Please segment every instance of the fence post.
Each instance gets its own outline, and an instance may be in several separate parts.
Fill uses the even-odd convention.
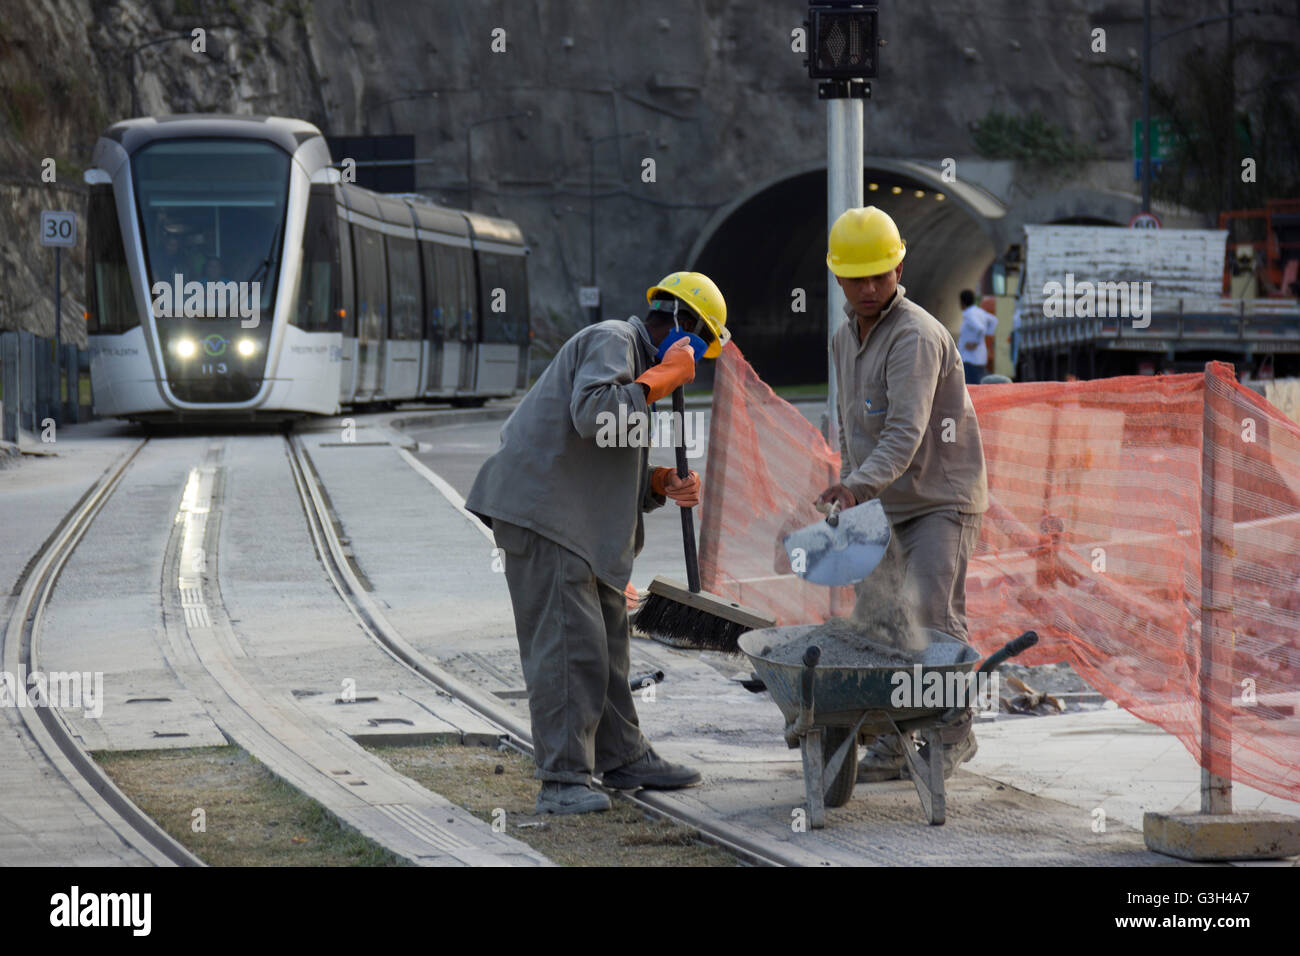
[[[60,347],[60,364],[65,391],[61,394],[60,424],[73,424],[78,421],[79,393],[79,372],[78,351],[75,345],[64,345]]]
[[[19,428],[33,433],[36,429],[36,374],[35,337],[29,332],[19,331],[19,383],[20,393]]]
[[[1237,417],[1239,387],[1223,363],[1208,363],[1204,373],[1202,444],[1200,671],[1199,675],[1201,792],[1200,810],[1194,813],[1146,811],[1143,820],[1144,842],[1149,849],[1182,859],[1201,861],[1281,859],[1300,853],[1300,820],[1289,814],[1261,810],[1234,812],[1232,806],[1233,669],[1235,583],[1234,578],[1235,547],[1234,510],[1236,463],[1249,464]]]
[[[1206,814],[1227,814],[1232,812],[1231,646],[1234,638],[1234,590],[1232,557],[1234,553],[1234,439],[1233,403],[1224,392],[1226,384],[1214,376],[1212,363],[1206,365],[1204,376],[1201,517],[1201,645],[1200,649],[1201,773],[1201,813]]]
[[[51,358],[51,342],[37,336],[34,347],[34,354],[36,375],[35,379],[37,389],[35,423],[33,431],[38,433],[44,429],[43,422],[48,418],[52,417],[57,393],[57,381],[54,374],[55,370]]]
[[[3,387],[3,407],[0,411],[0,440],[18,443],[19,414],[21,406],[21,381],[19,371],[19,337],[17,332],[0,332],[0,387]]]

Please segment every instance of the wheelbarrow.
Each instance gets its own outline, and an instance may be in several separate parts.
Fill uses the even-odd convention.
[[[738,643],[784,716],[786,743],[792,748],[800,746],[810,826],[824,827],[826,807],[842,807],[852,796],[858,769],[858,736],[898,733],[922,807],[931,825],[942,825],[946,818],[943,744],[964,731],[959,727],[966,718],[966,706],[894,706],[901,671],[909,683],[917,676],[906,664],[880,667],[820,666],[821,650],[815,645],[808,646],[801,664],[788,664],[769,659],[762,653],[803,636],[818,625],[802,625],[759,629],[742,635]],[[949,634],[926,628],[930,644],[920,658],[920,682],[926,682],[928,673],[938,673],[945,688],[971,679],[946,675],[968,675],[979,660],[978,652]],[[978,673],[990,673],[1004,661],[1037,643],[1037,633],[1029,630],[982,661]],[[916,731],[927,751],[927,760],[910,737]]]

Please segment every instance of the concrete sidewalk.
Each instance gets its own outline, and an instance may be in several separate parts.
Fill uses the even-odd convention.
[[[1200,766],[1177,738],[1121,709],[1103,710],[1038,717],[1003,715],[976,724],[979,752],[965,767],[972,772],[1035,795],[1061,801],[1093,815],[1100,807],[1109,826],[1116,821],[1141,831],[1144,812],[1198,811],[1200,806]],[[1262,810],[1300,817],[1300,803],[1273,796],[1241,783],[1233,783],[1233,810]]]

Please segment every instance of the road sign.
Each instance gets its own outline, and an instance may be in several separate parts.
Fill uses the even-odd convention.
[[[1152,173],[1158,172],[1166,162],[1172,160],[1178,137],[1169,118],[1151,117],[1152,136],[1151,151]],[[1132,151],[1135,181],[1142,178],[1143,146],[1143,121],[1139,118],[1134,120],[1132,130]]]
[[[1158,229],[1162,226],[1159,219],[1155,214],[1148,212],[1139,212],[1132,217],[1129,223],[1129,228],[1140,229]]]
[[[40,231],[40,240],[42,245],[60,247],[75,247],[77,239],[77,221],[75,212],[43,210],[41,214]]]
[[[585,308],[595,308],[600,306],[600,292],[599,287],[593,286],[584,286],[579,288],[579,306]]]

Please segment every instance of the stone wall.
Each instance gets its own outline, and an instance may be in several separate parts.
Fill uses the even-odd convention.
[[[7,108],[0,116],[0,326],[50,333],[53,256],[33,244],[39,208],[77,204],[80,175],[97,135],[109,122],[129,115],[200,111],[294,115],[315,122],[329,135],[411,133],[416,136],[420,190],[454,207],[467,203],[466,142],[468,123],[527,110],[531,115],[481,124],[473,129],[474,209],[518,220],[531,247],[532,317],[542,340],[554,344],[586,320],[575,291],[590,278],[592,201],[596,223],[596,271],[610,317],[642,308],[644,287],[687,261],[718,211],[762,182],[776,182],[825,163],[825,112],[790,40],[806,11],[805,3],[731,0],[484,0],[325,0],[266,3],[122,0],[111,5],[80,0],[7,0],[0,28],[0,86]],[[959,178],[989,191],[1014,217],[1106,206],[1112,216],[1132,208],[1135,189],[1129,169],[1130,127],[1139,103],[1132,73],[1141,36],[1141,4],[1108,0],[987,0],[975,6],[917,0],[884,8],[882,72],[866,110],[867,154],[937,165],[954,157]],[[1094,151],[1091,164],[1033,168],[976,157],[969,129],[992,108],[1021,115],[1037,109]],[[812,247],[825,235],[825,211],[814,184],[768,228],[806,234]],[[953,286],[979,276],[1006,237],[995,232],[986,243],[966,243],[949,282],[932,284],[936,313]],[[1156,0],[1158,29],[1221,11],[1215,0]],[[69,315],[81,315],[80,249],[65,273]],[[790,290],[773,287],[758,294],[773,309],[788,305]],[[40,160],[58,160],[58,183],[42,184]],[[196,26],[206,29],[206,51],[193,53],[188,35]],[[1107,30],[1107,53],[1092,53],[1091,30]]]

